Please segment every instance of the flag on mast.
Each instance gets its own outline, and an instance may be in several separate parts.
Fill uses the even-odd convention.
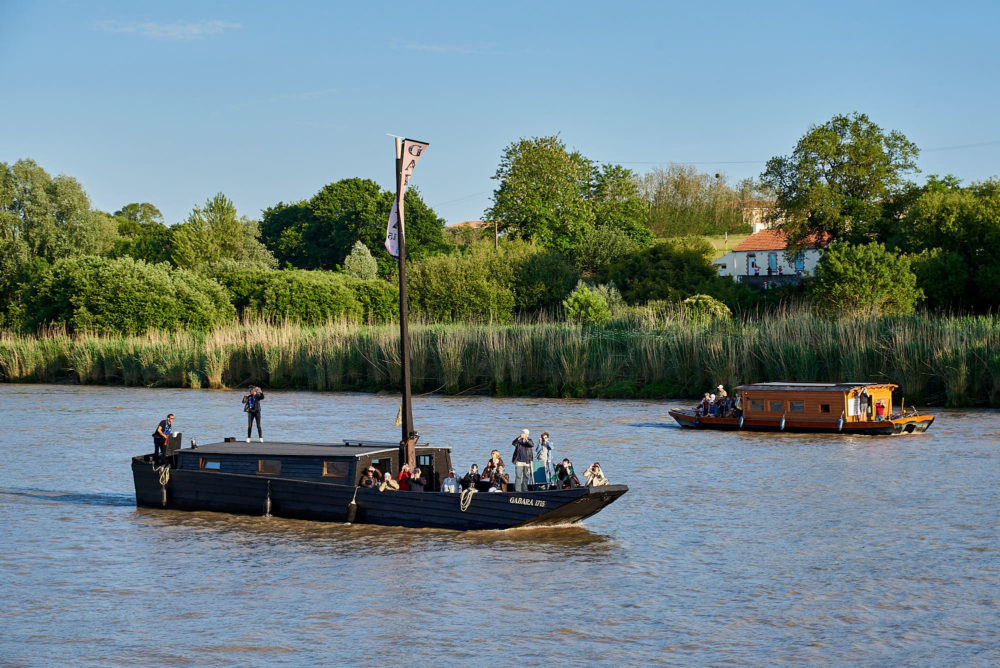
[[[399,256],[399,235],[404,230],[403,201],[410,177],[417,163],[429,144],[411,139],[403,139],[400,164],[399,187],[396,198],[393,203],[388,222],[385,243],[385,247],[394,258]]]

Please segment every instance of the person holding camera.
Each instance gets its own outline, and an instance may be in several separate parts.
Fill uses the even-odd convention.
[[[256,422],[259,442],[263,442],[261,426],[261,410],[260,403],[264,398],[264,394],[260,388],[252,385],[250,385],[247,392],[242,399],[243,406],[243,410],[247,413],[248,419],[247,435],[246,442],[249,443],[251,439],[252,427],[255,420]]]
[[[520,435],[511,442],[514,447],[512,459],[515,465],[515,491],[520,492],[526,492],[530,483],[532,465],[535,445],[529,437],[530,434],[528,429],[522,429]]]
[[[609,481],[603,473],[599,463],[595,462],[585,473],[584,475],[588,485],[594,487],[608,485]]]

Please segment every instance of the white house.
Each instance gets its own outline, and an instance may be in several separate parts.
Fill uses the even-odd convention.
[[[720,276],[731,277],[734,281],[754,284],[769,280],[779,283],[793,282],[797,277],[813,274],[822,251],[829,242],[829,237],[813,235],[807,248],[790,259],[786,258],[787,240],[785,232],[779,229],[761,229],[748,237],[731,251],[727,253],[713,263],[718,269]]]

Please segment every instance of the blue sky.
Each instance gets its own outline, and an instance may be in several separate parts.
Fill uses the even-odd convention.
[[[767,158],[788,153],[809,127],[839,113],[864,112],[885,129],[898,129],[920,147],[922,174],[954,174],[968,183],[1000,174],[1000,51],[996,44],[1000,2],[843,2],[493,2],[109,2],[0,0],[0,162],[32,157],[51,173],[79,178],[97,208],[112,211],[133,200],[153,202],[171,224],[182,221],[193,208],[220,191],[234,200],[241,214],[257,217],[269,205],[309,198],[327,183],[356,175],[394,188],[392,132],[431,142],[412,179],[426,201],[450,223],[481,217],[495,186],[494,175],[503,148],[518,138],[558,133],[568,146],[599,162],[620,163],[640,173],[671,162],[694,163],[702,172],[724,172],[732,181],[759,174]]]

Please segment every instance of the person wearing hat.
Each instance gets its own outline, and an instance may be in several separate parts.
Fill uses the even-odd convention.
[[[530,482],[532,461],[535,445],[529,437],[530,434],[528,429],[522,429],[520,435],[511,442],[515,449],[512,458],[515,465],[515,491],[522,492],[528,491],[528,486]]]
[[[441,492],[446,493],[459,493],[459,484],[457,478],[456,478],[454,469],[450,469],[448,477],[443,480],[441,486]]]

